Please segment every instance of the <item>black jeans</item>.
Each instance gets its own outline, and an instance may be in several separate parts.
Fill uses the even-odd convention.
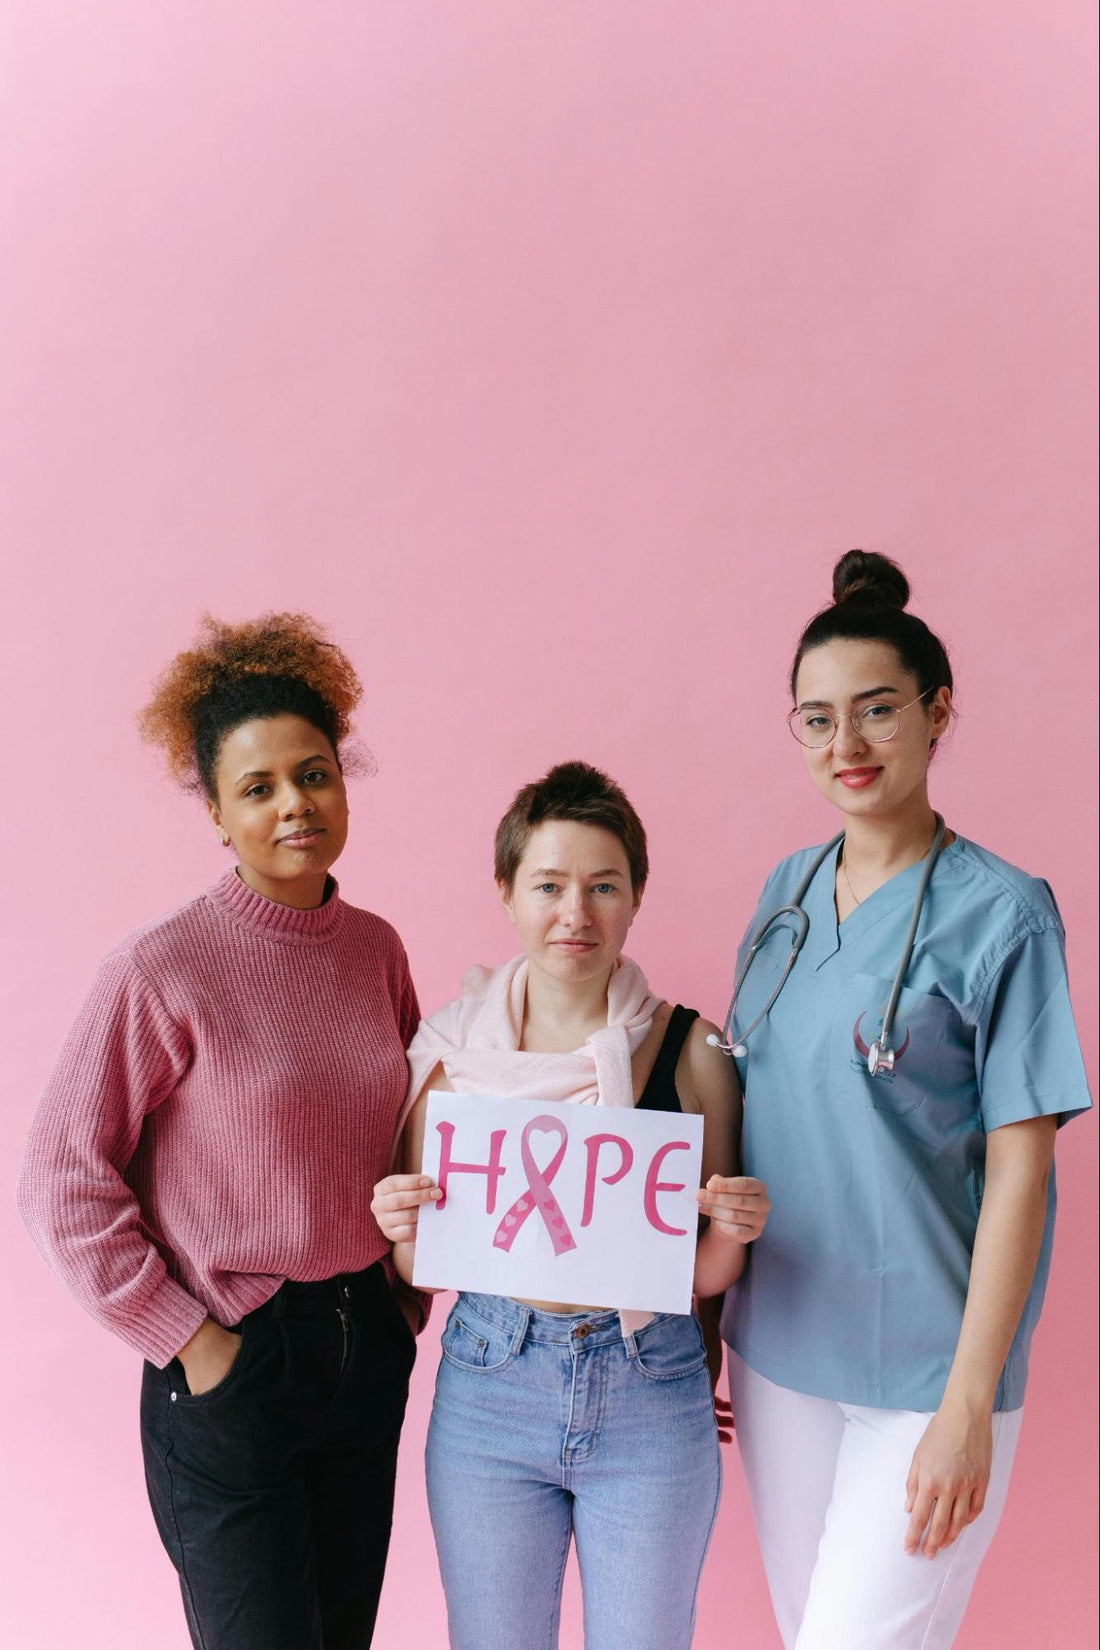
[[[159,1532],[179,1576],[192,1641],[198,1650],[365,1650],[371,1642],[390,1534],[397,1450],[416,1345],[379,1264],[363,1272],[316,1283],[285,1283],[271,1300],[242,1320],[243,1346],[225,1379],[207,1393],[192,1397],[177,1359],[163,1371],[146,1363],[142,1388],[141,1425],[147,1487]]]

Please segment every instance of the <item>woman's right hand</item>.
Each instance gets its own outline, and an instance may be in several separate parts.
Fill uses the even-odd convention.
[[[243,1339],[241,1334],[226,1329],[208,1316],[196,1333],[176,1355],[183,1367],[190,1396],[199,1396],[211,1390],[225,1379],[239,1355]]]
[[[424,1203],[437,1201],[442,1195],[440,1188],[425,1174],[397,1174],[386,1177],[375,1185],[371,1210],[384,1236],[393,1244],[415,1242],[419,1207]]]

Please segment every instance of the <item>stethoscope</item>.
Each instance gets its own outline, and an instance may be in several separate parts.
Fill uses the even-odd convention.
[[[814,859],[789,903],[775,910],[758,929],[735,979],[733,992],[723,1026],[722,1039],[711,1033],[706,1042],[728,1056],[746,1056],[748,1039],[769,1013],[781,992],[807,937],[810,921],[801,904],[818,870],[844,838],[842,831],[825,845]],[[936,813],[936,832],[929,850],[916,894],[907,934],[878,1036],[873,1040],[867,1054],[867,1068],[872,1077],[892,1077],[896,1056],[890,1040],[900,995],[911,958],[927,886],[947,830],[943,818]],[[731,1040],[738,998],[754,956],[774,928],[787,928],[792,934],[791,949],[778,980],[767,1001],[748,1027],[736,1040]]]

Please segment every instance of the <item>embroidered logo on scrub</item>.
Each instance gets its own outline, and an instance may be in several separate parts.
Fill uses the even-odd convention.
[[[853,1028],[853,1042],[859,1058],[853,1058],[851,1062],[852,1069],[867,1074],[867,1060],[870,1050],[869,1044],[864,1040],[860,1027],[865,1014],[860,1013]],[[904,1034],[900,1042],[897,1040],[903,1029],[895,1018],[892,1040],[895,1061],[900,1060],[910,1045],[910,1036],[908,1028],[904,1028]],[[879,1011],[878,1025],[881,1030],[886,1005]]]

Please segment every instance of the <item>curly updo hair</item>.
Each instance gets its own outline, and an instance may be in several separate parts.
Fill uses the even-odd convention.
[[[799,640],[790,675],[792,700],[796,695],[797,674],[805,653],[836,639],[881,641],[893,647],[904,669],[916,678],[922,699],[930,698],[941,685],[953,689],[953,675],[944,642],[917,616],[906,611],[911,589],[901,567],[884,555],[853,548],[840,557],[833,570],[833,603],[811,618]]]
[[[186,788],[216,800],[215,771],[221,744],[228,734],[245,722],[288,714],[300,716],[323,734],[340,760],[340,748],[350,732],[351,716],[362,694],[361,684],[349,660],[312,617],[299,613],[269,613],[235,626],[205,615],[194,645],[177,656],[156,683],[153,696],[137,718],[142,738],[163,749],[172,776]]]
[[[570,761],[556,765],[538,781],[522,787],[498,825],[495,838],[494,879],[510,890],[532,830],[550,820],[573,821],[598,826],[618,837],[627,858],[633,892],[638,896],[647,883],[649,867],[646,835],[642,822],[623,790],[604,772],[582,761]]]

